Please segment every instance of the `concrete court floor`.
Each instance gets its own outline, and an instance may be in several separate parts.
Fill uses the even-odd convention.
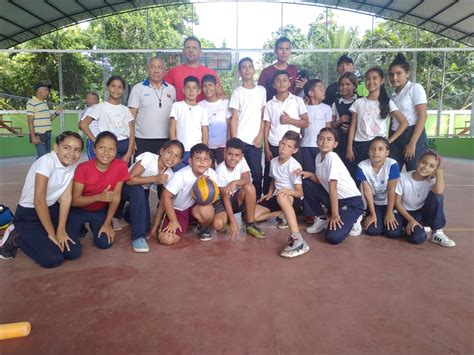
[[[16,259],[0,261],[0,324],[28,320],[33,325],[29,337],[0,341],[0,354],[326,354],[474,354],[474,301],[473,192],[474,162],[446,159],[443,164],[447,182],[446,194],[447,232],[457,243],[456,248],[443,248],[428,242],[417,247],[402,240],[394,241],[381,237],[353,236],[337,247],[324,243],[322,235],[311,236],[304,234],[311,248],[307,254],[290,261],[277,256],[285,243],[287,232],[276,229],[273,223],[261,224],[268,236],[264,241],[245,236],[243,229],[237,240],[231,241],[227,236],[215,234],[211,242],[199,242],[191,232],[179,245],[166,248],[151,240],[149,254],[133,254],[129,239],[129,228],[119,232],[115,245],[110,250],[102,251],[93,247],[90,236],[82,243],[85,247],[81,260],[65,263],[57,269],[41,269],[19,250]],[[0,202],[15,208],[30,160],[5,160],[0,161]]]

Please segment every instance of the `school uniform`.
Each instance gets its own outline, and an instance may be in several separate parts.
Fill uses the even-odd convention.
[[[338,208],[340,217],[344,224],[335,230],[326,229],[325,234],[326,240],[331,244],[338,244],[347,238],[354,224],[364,211],[361,195],[354,181],[338,155],[334,152],[328,152],[324,158],[319,153],[316,159],[316,175],[321,184],[316,184],[308,179],[303,180],[304,199],[303,204],[305,216],[320,216],[324,215],[323,206],[326,206],[329,212],[331,211],[329,192],[329,180],[337,180],[337,186]]]
[[[391,98],[408,121],[408,128],[390,145],[390,156],[398,162],[400,169],[401,170],[405,164],[407,171],[416,170],[416,163],[427,148],[427,140],[425,128],[416,142],[415,150],[415,154],[412,159],[405,161],[404,154],[404,150],[411,138],[417,122],[419,118],[415,107],[420,104],[427,104],[427,97],[424,88],[419,84],[408,81],[399,93],[393,92]],[[392,123],[390,135],[394,133],[398,127],[398,122],[394,120]]]
[[[400,176],[399,168],[397,162],[393,159],[387,157],[385,160],[383,165],[378,173],[375,172],[369,159],[363,161],[358,164],[356,175],[358,183],[361,183],[366,180],[372,190],[374,206],[377,220],[377,227],[372,223],[366,231],[367,234],[372,236],[383,235],[392,238],[396,238],[400,236],[402,227],[402,219],[400,214],[395,210],[393,211],[398,224],[395,230],[390,230],[385,226],[384,221],[387,209],[387,204],[388,182],[391,180],[397,180]]]
[[[40,174],[48,178],[46,194],[46,201],[55,231],[57,230],[59,219],[59,205],[58,201],[73,179],[74,172],[78,164],[65,167],[60,161],[55,152],[50,152],[36,160],[30,168],[26,177],[21,196],[13,221],[17,235],[15,239],[15,244],[31,258],[43,267],[48,268],[59,266],[65,259],[72,260],[79,258],[83,249],[78,239],[70,235],[76,244],[69,243],[70,251],[64,250],[62,253],[57,245],[52,242],[48,237],[48,233],[44,228],[35,209],[34,202],[35,180],[36,174]]]
[[[229,108],[238,111],[238,121],[236,137],[240,139],[244,142],[244,155],[251,170],[252,179],[256,190],[257,199],[261,196],[262,190],[262,179],[263,175],[262,162],[262,148],[255,146],[253,142],[260,130],[262,119],[262,109],[266,103],[266,91],[263,86],[257,85],[253,89],[248,89],[241,86],[236,88],[232,94],[229,103]]]
[[[357,113],[357,125],[353,143],[353,150],[355,158],[353,163],[356,165],[360,162],[369,158],[368,153],[370,146],[371,140],[377,136],[388,137],[388,116],[382,119],[380,116],[380,105],[378,100],[370,100],[364,97],[356,100],[350,107],[350,111]],[[389,113],[399,110],[391,99],[389,102]]]
[[[145,238],[148,231],[150,231],[151,227],[149,200],[149,194],[152,184],[136,185],[131,185],[125,184],[122,189],[121,198],[121,203],[118,210],[123,211],[123,207],[126,201],[129,201],[129,216],[131,228],[131,237],[132,241],[141,238]],[[159,174],[158,163],[160,156],[156,154],[148,152],[145,152],[136,157],[135,165],[139,163],[144,169],[144,170],[140,176],[145,177],[155,176]],[[174,174],[172,168],[167,168],[164,173],[168,175],[168,180],[171,179]],[[115,218],[122,218],[121,213],[116,213]],[[133,165],[129,170],[133,170]]]
[[[165,187],[174,197],[173,200],[173,206],[176,216],[181,227],[182,231],[177,230],[175,234],[180,235],[185,234],[188,226],[191,210],[195,203],[192,197],[192,188],[197,179],[196,175],[192,172],[192,167],[189,165],[175,172],[171,179],[167,183]],[[214,181],[218,181],[216,173],[213,169],[209,168],[203,175],[208,177]],[[169,217],[165,214],[160,230],[161,232],[169,223]]]
[[[184,101],[174,102],[171,109],[170,117],[176,121],[176,139],[180,141],[184,146],[185,150],[181,164],[179,164],[179,168],[188,165],[189,156],[191,148],[195,145],[202,142],[202,128],[209,125],[207,113],[206,109],[199,105],[190,106]]]
[[[323,103],[316,105],[306,105],[309,122],[309,126],[303,129],[303,136],[301,140],[300,146],[302,158],[302,162],[303,170],[313,172],[315,171],[315,159],[319,151],[317,143],[317,137],[321,129],[326,127],[327,123],[332,121],[332,112],[330,106]]]
[[[436,194],[432,192],[432,187],[437,182],[435,178],[418,181],[412,178],[414,171],[410,171],[401,174],[396,189],[396,194],[401,196],[403,206],[414,219],[423,226],[428,226],[434,231],[441,229],[445,226],[446,222],[444,211],[444,194]],[[423,227],[416,226],[413,232],[406,237],[408,241],[415,244],[421,244],[428,238]],[[403,219],[403,226],[407,226],[407,220]]]
[[[95,159],[94,142],[87,138],[86,146],[86,150],[87,154],[89,160]],[[89,126],[89,128],[95,138],[100,132],[101,132],[98,124],[97,120],[92,120],[92,121]],[[87,108],[83,113],[80,119],[82,121],[88,116],[89,116],[93,109],[95,105],[88,107]]]
[[[198,103],[205,109],[208,115],[209,131],[209,140],[208,145],[213,153],[215,161],[219,164],[225,159],[223,155],[228,135],[228,121],[231,116],[229,109],[229,100],[218,99],[216,102],[208,102],[206,99]]]
[[[246,161],[244,156],[239,163],[231,170],[227,167],[225,161],[219,164],[216,169],[217,179],[217,184],[219,188],[224,188],[228,186],[231,182],[235,181],[240,180],[243,173],[250,172],[250,168]],[[238,194],[240,187],[234,189],[232,196],[230,196],[230,199],[234,214],[240,212],[240,206],[238,202]],[[226,211],[222,203],[218,206],[216,206],[216,213]]]
[[[356,166],[346,158],[348,138],[348,133],[344,132],[342,128],[344,126],[349,128],[351,124],[351,120],[347,122],[340,125],[335,128],[338,134],[339,139],[338,145],[334,150],[340,157],[343,162],[346,166],[351,174],[351,176],[355,177],[355,170]],[[347,100],[341,97],[337,97],[332,105],[332,113],[336,118],[336,122],[341,120],[341,115],[347,115],[352,118],[352,113],[350,110],[350,108],[355,101],[359,98],[355,93],[351,98],[347,99]]]
[[[130,132],[129,122],[133,121],[134,118],[127,107],[121,104],[115,105],[106,101],[95,105],[89,114],[90,117],[97,121],[100,132],[108,131],[114,133],[116,136],[118,141],[117,152],[117,158],[122,158],[128,151]]]
[[[266,104],[263,119],[265,121],[270,122],[270,127],[268,139],[269,147],[273,157],[278,157],[278,147],[281,140],[285,133],[290,130],[301,134],[301,128],[295,126],[290,124],[280,124],[280,117],[284,111],[293,119],[300,119],[300,115],[307,113],[307,110],[303,100],[299,97],[289,93],[288,97],[283,101],[278,100],[275,96]],[[270,162],[265,162],[264,183],[263,191],[266,193],[270,185],[271,180],[269,176],[270,166]],[[292,156],[301,164],[302,162],[302,158],[301,151],[299,150]]]
[[[84,196],[90,196],[100,194],[110,185],[109,191],[113,191],[118,182],[126,182],[129,178],[127,164],[123,161],[118,159],[114,159],[109,166],[106,171],[102,172],[97,169],[95,159],[79,164],[74,175],[74,181],[83,184],[84,188],[82,194]],[[67,229],[68,235],[72,238],[80,238],[82,226],[88,222],[92,230],[94,245],[101,249],[109,249],[112,245],[105,234],[98,235],[99,231],[106,219],[109,203],[99,201],[83,207],[71,207],[67,223]]]
[[[270,176],[274,181],[275,188],[273,196],[268,200],[263,201],[259,204],[272,212],[281,210],[281,209],[277,201],[276,193],[282,189],[289,189],[294,190],[296,185],[302,185],[302,178],[294,172],[297,170],[301,170],[302,168],[299,162],[295,158],[291,157],[285,162],[281,164],[279,161],[279,157],[275,157],[270,162]],[[294,199],[293,207],[296,208],[301,207],[299,199]]]

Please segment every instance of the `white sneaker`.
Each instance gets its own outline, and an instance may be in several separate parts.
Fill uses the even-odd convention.
[[[356,222],[354,224],[349,234],[351,236],[357,236],[361,235],[362,231],[361,220],[362,222],[363,215],[360,215]]]
[[[112,220],[112,226],[114,231],[119,231],[123,229],[123,227],[121,223],[120,219],[114,218]]]
[[[322,219],[318,217],[315,217],[314,222],[312,225],[306,228],[306,232],[312,234],[316,234],[322,232],[326,227],[327,229],[327,223],[328,223],[327,219]]]
[[[441,229],[434,232],[429,240],[433,243],[438,244],[444,247],[453,247],[456,245],[454,241],[450,239],[449,238],[443,231],[442,229]]]

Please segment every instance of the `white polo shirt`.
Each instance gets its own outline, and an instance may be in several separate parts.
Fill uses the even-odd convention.
[[[217,179],[218,177],[217,183],[219,187],[225,187],[233,181],[240,180],[242,174],[246,172],[251,172],[247,162],[244,156],[241,161],[236,165],[234,169],[230,170],[227,167],[225,161],[221,162],[216,169]],[[237,191],[237,187],[234,191]]]
[[[229,100],[218,99],[216,102],[210,102],[206,100],[200,101],[199,105],[206,109],[208,115],[209,131],[209,140],[208,144],[209,148],[213,149],[218,148],[225,147],[227,141],[228,131],[228,120],[231,116],[228,105],[229,105]]]
[[[270,144],[274,146],[278,146],[281,139],[286,132],[290,130],[300,133],[301,129],[300,128],[290,124],[280,124],[280,117],[283,112],[286,112],[291,118],[299,120],[301,115],[307,112],[303,99],[290,93],[289,95],[283,102],[278,100],[275,95],[273,99],[268,101],[265,107],[264,114],[264,121],[270,122],[270,130],[268,139]]]
[[[192,197],[192,192],[191,192],[193,184],[196,182],[197,178],[194,174],[191,166],[187,166],[175,172],[173,176],[168,182],[165,187],[168,191],[174,195],[174,199],[173,203],[174,209],[182,211],[186,210],[194,205],[194,201]],[[207,176],[216,182],[218,181],[216,173],[213,169],[209,168],[204,174],[204,176]]]
[[[46,202],[48,206],[51,206],[57,202],[69,185],[73,178],[75,170],[79,163],[79,162],[69,166],[64,166],[60,161],[56,153],[55,152],[51,152],[44,155],[34,162],[28,171],[22,191],[19,203],[22,207],[29,208],[34,208],[34,202],[35,180],[36,174],[40,174],[47,177],[48,179],[46,194]]]
[[[128,101],[128,107],[138,109],[138,113],[136,119],[135,132],[136,138],[149,139],[164,139],[169,137],[169,115],[171,111],[172,104],[176,101],[176,91],[174,86],[163,81],[162,85],[159,89],[152,87],[148,79],[137,84],[132,88]]]
[[[398,108],[406,118],[409,126],[417,125],[418,117],[416,110],[416,105],[423,104],[427,104],[427,98],[426,93],[423,87],[419,84],[408,81],[399,93],[393,92],[391,97],[394,102]],[[393,120],[392,125],[392,130],[395,131],[399,125],[398,121]]]
[[[262,109],[265,105],[266,101],[266,91],[264,87],[257,84],[253,89],[248,89],[241,86],[236,88],[232,94],[229,103],[229,108],[234,109],[238,111],[238,125],[236,137],[248,144],[252,145],[255,138],[259,133],[262,117]]]
[[[269,176],[273,178],[275,183],[275,193],[279,190],[284,188],[289,189],[294,189],[296,184],[302,184],[302,178],[294,172],[298,169],[302,170],[301,166],[295,158],[291,157],[285,162],[282,164],[279,163],[279,157],[276,157],[271,160],[270,165],[270,169]]]
[[[418,210],[422,208],[429,193],[436,182],[435,178],[430,179],[426,179],[419,181],[415,180],[412,176],[415,171],[411,171],[409,172],[405,172],[401,174],[397,184],[396,191],[397,195],[401,196],[401,201],[403,205],[407,211],[414,211]]]
[[[176,120],[176,138],[183,143],[186,152],[188,152],[195,144],[202,143],[202,127],[208,126],[208,118],[206,109],[199,105],[191,106],[184,101],[174,102],[171,110],[170,117]]]
[[[318,179],[328,193],[329,191],[329,180],[337,180],[337,191],[338,199],[343,199],[357,196],[361,196],[360,192],[341,159],[336,152],[328,152],[323,160],[320,152],[315,159],[316,169],[316,174]]]
[[[160,156],[156,154],[149,152],[145,152],[136,157],[136,162],[129,169],[130,172],[138,162],[144,169],[144,170],[140,176],[144,177],[157,176],[159,173],[158,162]],[[168,181],[170,180],[174,173],[171,168],[167,168],[164,173],[168,175]],[[144,189],[150,189],[152,183],[142,185]]]
[[[306,105],[307,113],[308,113],[309,125],[308,127],[303,129],[303,137],[300,144],[301,147],[317,147],[317,137],[321,129],[326,127],[327,122],[332,122],[332,111],[330,106],[326,104],[322,103],[318,105]]]
[[[378,100],[370,100],[364,97],[356,100],[352,105],[349,110],[357,114],[357,126],[354,141],[361,142],[366,142],[371,140],[377,136],[388,137],[388,126],[387,128],[389,114],[385,119],[380,119],[380,105]],[[399,110],[391,99],[389,102],[389,113]],[[394,123],[397,120],[393,120]]]

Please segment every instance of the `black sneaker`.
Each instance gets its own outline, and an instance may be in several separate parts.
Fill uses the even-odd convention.
[[[208,241],[212,239],[212,237],[211,232],[209,227],[204,227],[198,226],[198,237],[200,241]]]
[[[15,229],[13,224],[12,223],[6,230],[0,243],[0,259],[6,259],[15,258],[18,247],[17,247],[13,244],[13,240],[16,235]]]

